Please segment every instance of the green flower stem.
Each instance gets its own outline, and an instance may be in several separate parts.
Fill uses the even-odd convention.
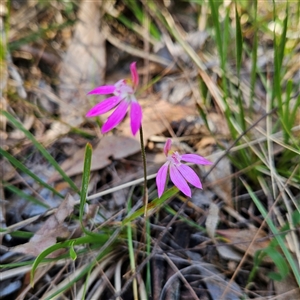
[[[145,148],[144,144],[143,133],[142,124],[139,131],[140,133],[140,138],[141,150],[143,165],[143,174],[144,180],[143,197],[143,203],[145,207],[145,217],[147,212],[148,197],[147,180],[147,173],[146,156]]]
[[[150,223],[148,216],[147,218],[148,203],[148,199],[147,178],[147,172],[146,155],[143,136],[143,131],[142,126],[141,124],[140,131],[140,135],[141,151],[143,164],[144,178],[143,199],[143,203],[145,208],[144,211],[145,222],[145,226],[143,234],[146,239],[146,243],[147,255],[150,255],[151,249]],[[151,284],[150,267],[150,263],[148,260],[147,265],[147,270],[146,283],[148,294],[151,294]]]

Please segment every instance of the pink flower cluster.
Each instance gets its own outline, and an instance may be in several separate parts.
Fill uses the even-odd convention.
[[[115,108],[113,112],[104,123],[101,129],[102,133],[106,133],[121,123],[125,116],[129,107],[130,107],[130,122],[132,134],[136,135],[141,126],[142,118],[142,109],[135,96],[135,92],[139,82],[139,78],[136,67],[136,63],[134,62],[130,65],[131,75],[132,79],[122,79],[113,85],[108,85],[100,86],[89,92],[88,95],[95,94],[103,95],[112,94],[115,96],[107,98],[93,107],[87,112],[86,117],[92,117],[103,114]],[[169,171],[171,180],[178,189],[184,194],[189,197],[191,197],[191,190],[188,184],[189,183],[198,188],[202,188],[201,182],[197,174],[188,166],[182,163],[182,161],[187,162],[204,165],[209,165],[213,163],[200,156],[195,154],[185,154],[181,155],[176,151],[171,151],[172,140],[168,139],[164,147],[164,152],[167,158],[167,162],[160,168],[157,174],[156,181],[158,192],[158,196],[161,197],[164,191],[167,180],[168,172]]]

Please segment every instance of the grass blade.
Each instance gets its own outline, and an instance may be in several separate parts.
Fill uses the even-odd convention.
[[[288,18],[288,4],[287,2],[286,11],[286,16],[283,23],[283,28],[282,33],[280,39],[279,45],[277,45],[276,30],[275,32],[276,27],[274,27],[274,34],[273,32],[274,38],[274,74],[273,95],[272,99],[273,101],[277,98],[277,103],[281,117],[283,114],[281,84],[281,71],[284,54],[285,47],[286,41],[287,28]],[[275,18],[276,16],[275,3],[273,3],[274,7],[274,24],[276,24],[276,20]],[[273,107],[275,107],[275,103],[273,103]]]
[[[147,209],[147,216],[154,210],[156,209],[165,202],[178,193],[178,189],[176,187],[172,187],[172,188],[168,190],[159,198],[154,199],[151,203],[148,204]],[[122,223],[123,226],[134,220],[144,214],[145,210],[145,207],[143,206],[131,215],[125,218]]]
[[[42,186],[51,191],[56,195],[62,198],[65,197],[58,192],[51,186],[42,180],[36,175],[28,169],[28,168],[6,151],[4,149],[0,148],[0,154],[4,157],[12,164],[17,168],[21,170],[21,171],[29,176],[37,182]]]
[[[81,193],[80,202],[79,218],[83,228],[84,230],[84,227],[82,223],[84,211],[84,206],[85,206],[88,189],[90,175],[90,171],[92,154],[92,148],[91,144],[87,143],[85,150],[84,163],[84,167],[82,177]]]
[[[257,0],[255,0],[253,1],[254,11],[254,20],[255,24],[254,31],[253,42],[251,58],[251,74],[250,87],[251,91],[250,98],[250,108],[252,111],[254,102],[255,87],[257,75],[256,73],[257,69],[257,57],[258,41],[257,32],[258,34],[257,23]]]
[[[6,111],[1,111],[1,112],[13,125],[15,127],[22,131],[25,135],[33,144],[48,161],[56,170],[62,177],[70,186],[72,189],[78,193],[80,193],[79,189],[77,187],[70,177],[63,171],[59,165],[55,160],[41,144],[35,138],[26,128],[24,128],[22,124],[14,118],[11,114]]]
[[[13,193],[19,196],[20,198],[25,199],[33,203],[46,208],[50,208],[50,206],[41,201],[30,195],[24,192],[13,185],[7,184],[4,183],[4,187],[9,190]]]
[[[209,0],[209,2],[211,10],[212,17],[214,28],[215,26],[215,33],[216,41],[220,56],[222,64],[223,65],[224,58],[223,51],[223,45],[221,36],[221,32],[219,20],[219,17],[218,8],[215,6],[219,4],[214,0]]]
[[[236,57],[237,73],[239,78],[240,73],[242,58],[243,41],[242,30],[241,31],[240,17],[238,13],[237,6],[235,2],[235,12],[236,30]]]
[[[296,280],[297,283],[300,287],[300,273],[291,254],[286,246],[284,241],[279,231],[274,224],[268,213],[263,205],[257,197],[251,188],[245,181],[241,179],[244,185],[255,204],[271,230],[277,242],[285,256],[292,270]]]

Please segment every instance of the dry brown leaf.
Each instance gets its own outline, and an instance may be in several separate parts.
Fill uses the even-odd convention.
[[[36,232],[29,242],[15,247],[10,250],[17,252],[25,253],[34,256],[38,256],[42,251],[56,243],[58,237],[63,238],[69,238],[70,234],[68,227],[64,225],[64,221],[73,211],[74,206],[76,202],[71,195],[67,195],[67,196],[64,200],[60,205],[57,210],[53,215],[49,217],[42,227]],[[54,252],[47,256],[47,257],[51,258],[56,257],[62,253],[62,249]]]
[[[3,137],[6,136],[7,138],[6,127],[7,119],[2,115],[1,114],[0,121],[0,128],[1,134],[2,136],[0,138],[5,138]],[[6,111],[7,109],[7,98],[3,97],[0,97],[0,111]],[[2,90],[2,87],[1,78],[0,81],[0,87]],[[1,66],[1,61],[0,63],[0,68],[3,68],[3,66]],[[3,76],[4,75],[0,76],[3,77]],[[4,135],[5,132],[6,134]],[[1,144],[2,146],[2,143]]]
[[[229,240],[229,243],[237,249],[243,252],[243,253],[247,251],[247,255],[248,254],[253,257],[256,251],[264,248],[268,247],[270,241],[265,232],[261,230],[257,233],[258,229],[254,228],[256,229],[243,229],[245,230],[235,229],[217,230],[216,232]],[[256,234],[256,238],[255,240],[252,244],[252,248],[248,248],[254,238]]]
[[[92,171],[96,170],[101,169],[108,165],[112,162],[111,159],[120,159],[126,157],[135,153],[139,151],[140,147],[139,143],[135,138],[129,137],[109,135],[103,137],[94,149],[92,158],[91,169]],[[72,176],[81,173],[83,169],[83,165],[84,153],[85,149],[81,149],[72,157],[64,162],[61,167],[65,171],[68,176]],[[52,178],[51,177],[50,181],[56,180],[56,176]]]
[[[204,149],[211,145],[216,145],[216,138],[211,136],[205,136],[196,144],[196,148],[199,149]]]
[[[0,177],[2,180],[7,182],[13,178],[16,174],[16,170],[11,164],[8,160],[4,159],[3,159],[1,160],[0,161]]]
[[[223,244],[225,245],[220,245],[217,247],[216,248],[218,253],[222,258],[227,260],[229,261],[228,265],[229,267],[231,266],[230,262],[239,262],[242,260],[243,256],[241,253],[230,245],[229,245]],[[234,264],[232,265],[236,266],[236,264]]]
[[[29,130],[31,129],[33,124],[34,124],[35,117],[32,115],[25,115],[24,119],[22,120],[22,124],[25,129]],[[24,132],[18,129],[14,129],[10,134],[9,132],[9,137],[10,139],[14,139],[18,140],[26,138]]]
[[[173,105],[163,100],[159,101],[149,97],[146,101],[140,101],[143,107],[143,124],[144,140],[146,141],[153,135],[160,134],[167,129],[168,125],[172,122],[177,122],[188,117],[197,115],[197,111],[194,104],[185,106],[177,105]],[[129,122],[131,121],[127,118],[120,129],[123,135],[132,136],[130,127]]]
[[[139,134],[135,137],[132,136],[131,129],[129,123],[129,118],[128,118],[119,126],[120,130],[120,135],[107,135],[103,137],[93,151],[91,169],[92,171],[101,169],[107,166],[111,163],[111,158],[118,160],[119,159],[125,158],[140,151]],[[155,105],[154,105],[143,108],[143,123],[144,141],[146,142],[153,135],[159,134],[166,130],[169,123],[173,121],[179,121],[187,116],[196,114],[196,108],[184,106],[174,106],[164,101],[155,102]],[[61,166],[68,176],[72,176],[81,173],[83,169],[84,149],[82,149],[73,156],[65,161]],[[52,182],[59,179],[61,175],[55,174],[48,181]]]
[[[225,138],[230,137],[230,133],[225,117],[220,113],[218,113],[210,112],[207,117],[207,118],[211,131],[215,133],[216,134],[218,134]]]
[[[59,96],[66,103],[60,105],[60,112],[62,120],[66,123],[72,126],[77,126],[83,122],[83,118],[88,108],[88,104],[86,100],[86,93],[94,87],[103,84],[104,72],[106,63],[105,40],[99,30],[100,24],[100,12],[99,1],[89,1],[83,0],[80,4],[78,15],[79,20],[76,25],[74,31],[74,35],[68,49],[63,61],[60,73],[60,77],[61,83],[59,89]]]
[[[215,233],[219,219],[219,209],[218,205],[214,203],[210,203],[209,212],[207,216],[206,223],[205,223],[208,235],[211,239],[215,240]]]
[[[287,300],[285,299],[292,300],[299,300],[300,298],[300,289],[297,284],[293,276],[289,275],[284,279],[280,281],[273,281],[275,290],[277,295],[276,300]]]
[[[217,164],[215,168],[211,171],[207,177],[207,182],[209,182],[213,190],[228,206],[232,207],[232,191],[231,168],[231,164],[228,158],[227,157],[223,157],[221,161]],[[213,162],[217,160],[221,154],[220,155],[214,154],[216,155],[213,154],[214,159]],[[209,167],[205,168],[209,169]]]

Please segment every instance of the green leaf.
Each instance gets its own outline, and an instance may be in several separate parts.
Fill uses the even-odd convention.
[[[272,247],[268,247],[263,250],[272,260],[276,266],[278,270],[278,273],[274,273],[272,272],[267,275],[272,279],[277,280],[283,280],[287,276],[289,272],[289,268],[287,263],[283,256],[279,253],[277,249]]]
[[[90,175],[90,171],[92,155],[92,148],[91,144],[87,143],[85,150],[84,163],[83,173],[82,178],[81,192],[80,201],[80,207],[79,216],[83,231],[85,229],[82,223],[83,221],[84,207],[86,203],[86,200],[88,189]]]
[[[292,221],[295,228],[298,228],[300,225],[300,211],[298,210],[297,210],[293,212],[292,217]]]
[[[17,237],[26,239],[30,239],[33,235],[33,233],[32,232],[20,231],[12,231],[14,232],[10,232],[9,234],[14,237]],[[0,230],[1,232],[5,232],[5,228],[2,230]]]
[[[69,251],[71,259],[74,261],[77,259],[77,255],[74,249],[74,242],[72,242],[70,246],[70,251]]]
[[[82,177],[82,181],[80,199],[79,220],[80,218],[81,227],[84,233],[90,236],[97,238],[100,234],[92,232],[91,231],[86,229],[83,223],[84,208],[86,203],[86,199],[88,190],[90,176],[90,172],[92,156],[92,147],[90,143],[87,143],[85,150],[84,163],[83,173]]]

